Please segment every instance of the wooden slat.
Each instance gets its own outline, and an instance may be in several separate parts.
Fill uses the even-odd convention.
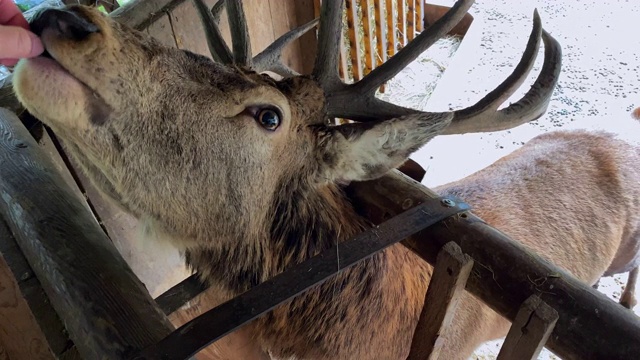
[[[268,1],[271,14],[270,18],[265,20],[271,22],[271,27],[273,31],[273,41],[290,30],[295,28],[299,25],[296,19],[296,5],[293,1],[273,0]],[[301,52],[301,45],[299,40],[296,40],[283,49],[282,56],[282,62],[291,68],[299,72],[303,72],[304,68],[300,54]],[[264,15],[258,13],[252,8],[245,6],[245,10],[251,33],[253,42],[253,34],[261,30],[251,25],[256,16],[264,17]],[[269,44],[256,44],[256,47],[266,48]],[[258,53],[254,51],[254,55]]]
[[[4,358],[9,359],[35,359],[42,360],[49,359],[53,360],[54,356],[43,333],[23,296],[19,286],[4,258],[0,256],[0,345],[4,350]],[[0,238],[0,242],[6,240]]]
[[[386,44],[386,33],[385,35],[386,30],[385,23],[386,17],[383,13],[384,9],[384,0],[374,0],[375,25],[376,29],[376,60],[375,67],[379,66],[387,60],[387,52],[385,48]],[[383,84],[379,87],[380,92],[384,92],[385,84]]]
[[[420,33],[423,31],[424,27],[424,1],[426,0],[415,0],[415,18],[414,25],[416,32]]]
[[[160,43],[166,46],[174,48],[177,46],[175,37],[174,37],[170,19],[168,14],[165,14],[148,27],[147,26],[146,32],[150,35],[157,39]]]
[[[360,56],[361,50],[358,33],[357,29],[360,23],[357,11],[357,0],[346,0],[346,7],[348,30],[350,45],[350,53],[352,65],[352,69],[354,81],[360,80],[363,76],[363,65]]]
[[[170,16],[176,45],[179,49],[188,50],[201,55],[204,55],[211,58],[211,56],[198,15],[193,1],[185,1],[172,10]],[[205,1],[206,5],[211,5],[209,1]]]
[[[453,242],[446,243],[438,254],[432,278],[425,297],[425,301],[412,341],[410,353],[407,360],[438,359],[439,354],[459,300],[463,292],[474,262],[468,255],[463,254],[459,246]]]
[[[375,23],[372,24],[375,20],[371,6],[371,0],[366,0],[361,3],[362,18],[364,45],[365,66],[364,75],[366,75],[376,67],[376,61],[374,35]]]
[[[312,72],[317,50],[317,30],[313,30],[303,35],[298,41],[300,45],[300,53],[297,55],[300,57],[302,65],[301,73],[308,74]],[[312,0],[287,0],[295,3],[295,11],[298,26],[307,23],[315,18],[313,10]]]
[[[110,14],[109,15],[110,17],[119,22],[139,30],[145,29],[160,17],[164,16],[165,13],[186,2],[191,2],[191,0],[137,0],[131,2],[125,6],[120,7]]]
[[[345,42],[344,31],[341,35],[340,48],[339,46],[340,52],[339,73],[343,81],[348,82],[352,79],[349,73],[349,69],[348,62],[349,56],[347,50],[345,46]]]
[[[386,17],[383,13],[384,9],[384,0],[374,0],[375,23],[376,27],[376,43],[377,47],[376,62],[376,67],[379,66],[387,60],[386,41],[385,43],[386,35],[386,29],[385,25]]]
[[[13,276],[17,281],[21,294],[26,301],[33,316],[38,324],[46,339],[49,347],[55,356],[59,357],[71,348],[75,349],[69,339],[63,324],[51,306],[45,293],[41,285],[17,244],[7,225],[4,220],[0,219],[0,253],[11,271]]]
[[[416,10],[415,3],[416,0],[407,0],[407,16],[406,20],[407,26],[407,42],[412,41],[415,37],[415,19],[416,21],[415,10]]]
[[[536,295],[532,295],[521,306],[512,324],[497,358],[499,360],[535,360],[543,348],[552,332],[559,317],[558,312],[544,302]]]
[[[397,27],[398,25],[397,18],[394,14],[393,0],[386,0],[386,24],[387,28],[386,33],[386,39],[387,43],[386,47],[387,53],[387,57],[391,57],[396,53],[397,39]],[[402,0],[397,0],[399,4]]]
[[[109,358],[126,358],[132,350],[144,348],[167,336],[173,329],[167,318],[161,312],[142,284],[136,277],[84,206],[75,198],[71,189],[57,172],[53,165],[14,114],[0,108],[0,191],[3,195],[0,199],[0,214],[7,222],[18,244],[42,285],[55,310],[62,320],[81,355],[86,359]]]
[[[405,46],[407,41],[407,11],[406,0],[397,0],[397,28],[400,45],[396,44],[394,52]]]

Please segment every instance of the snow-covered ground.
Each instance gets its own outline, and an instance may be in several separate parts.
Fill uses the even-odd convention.
[[[602,129],[617,133],[631,140],[640,141],[640,125],[630,117],[630,112],[640,105],[640,9],[636,0],[584,1],[558,0],[553,1],[533,0],[528,1],[484,0],[475,3],[471,12],[480,25],[480,44],[473,53],[475,58],[465,56],[465,61],[473,65],[459,80],[457,90],[436,92],[431,99],[428,95],[433,89],[433,83],[440,75],[440,71],[457,58],[447,56],[459,45],[451,41],[443,41],[435,48],[427,52],[388,84],[384,97],[396,103],[426,110],[444,110],[471,105],[503,80],[512,70],[522,53],[531,29],[533,9],[538,8],[545,29],[561,43],[563,52],[563,65],[562,74],[546,115],[534,122],[508,131],[485,134],[470,134],[438,137],[412,157],[428,170],[423,183],[433,187],[461,178],[487,166],[539,134],[559,129]],[[617,302],[627,278],[627,274],[601,279],[599,290]],[[472,359],[496,359],[501,341],[487,343],[477,351]],[[536,77],[542,62],[540,55],[530,78]],[[545,349],[539,359],[558,359]],[[450,7],[455,1],[430,1]],[[529,88],[524,86],[511,100],[518,98]],[[633,310],[640,316],[640,305]]]

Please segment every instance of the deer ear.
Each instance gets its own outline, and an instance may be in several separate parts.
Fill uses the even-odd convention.
[[[444,128],[450,124],[453,115],[449,113],[419,113],[383,121],[363,123],[348,124],[329,128],[319,133],[320,157],[320,175],[324,180],[342,182],[370,180],[380,177],[390,170],[399,166],[413,153],[441,132]]]

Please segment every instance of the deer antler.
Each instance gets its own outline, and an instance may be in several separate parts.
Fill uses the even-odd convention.
[[[300,75],[282,62],[282,50],[290,43],[314,28],[319,23],[317,18],[297,28],[286,33],[273,42],[270,46],[256,56],[252,58],[250,39],[242,1],[237,0],[231,1],[219,0],[210,11],[202,0],[194,0],[197,9],[204,28],[207,41],[213,59],[224,64],[230,64],[234,63],[258,72],[271,71],[285,77]],[[232,38],[233,54],[229,49],[221,34],[218,26],[221,13],[226,6]]]
[[[359,121],[378,121],[424,112],[395,105],[376,98],[375,91],[380,85],[387,81],[450,30],[461,20],[473,3],[473,0],[460,0],[440,19],[385,63],[374,70],[358,82],[348,85],[339,80],[337,63],[340,36],[342,24],[341,15],[345,1],[335,0],[322,2],[317,56],[313,74],[324,90],[327,98],[327,110],[330,117],[348,118]],[[546,111],[550,97],[559,77],[561,58],[560,45],[542,28],[537,9],[534,13],[534,26],[522,58],[512,74],[499,86],[476,104],[468,108],[452,112],[453,118],[451,124],[441,133],[450,134],[470,132],[482,132],[504,130],[538,118]],[[545,44],[545,59],[543,67],[535,83],[526,95],[517,102],[497,112],[498,107],[511,96],[526,78],[534,63],[541,37]]]

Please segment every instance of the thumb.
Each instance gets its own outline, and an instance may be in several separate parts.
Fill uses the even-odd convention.
[[[44,50],[41,40],[33,33],[20,27],[12,26],[0,26],[0,59],[14,59],[35,57],[41,54]]]

